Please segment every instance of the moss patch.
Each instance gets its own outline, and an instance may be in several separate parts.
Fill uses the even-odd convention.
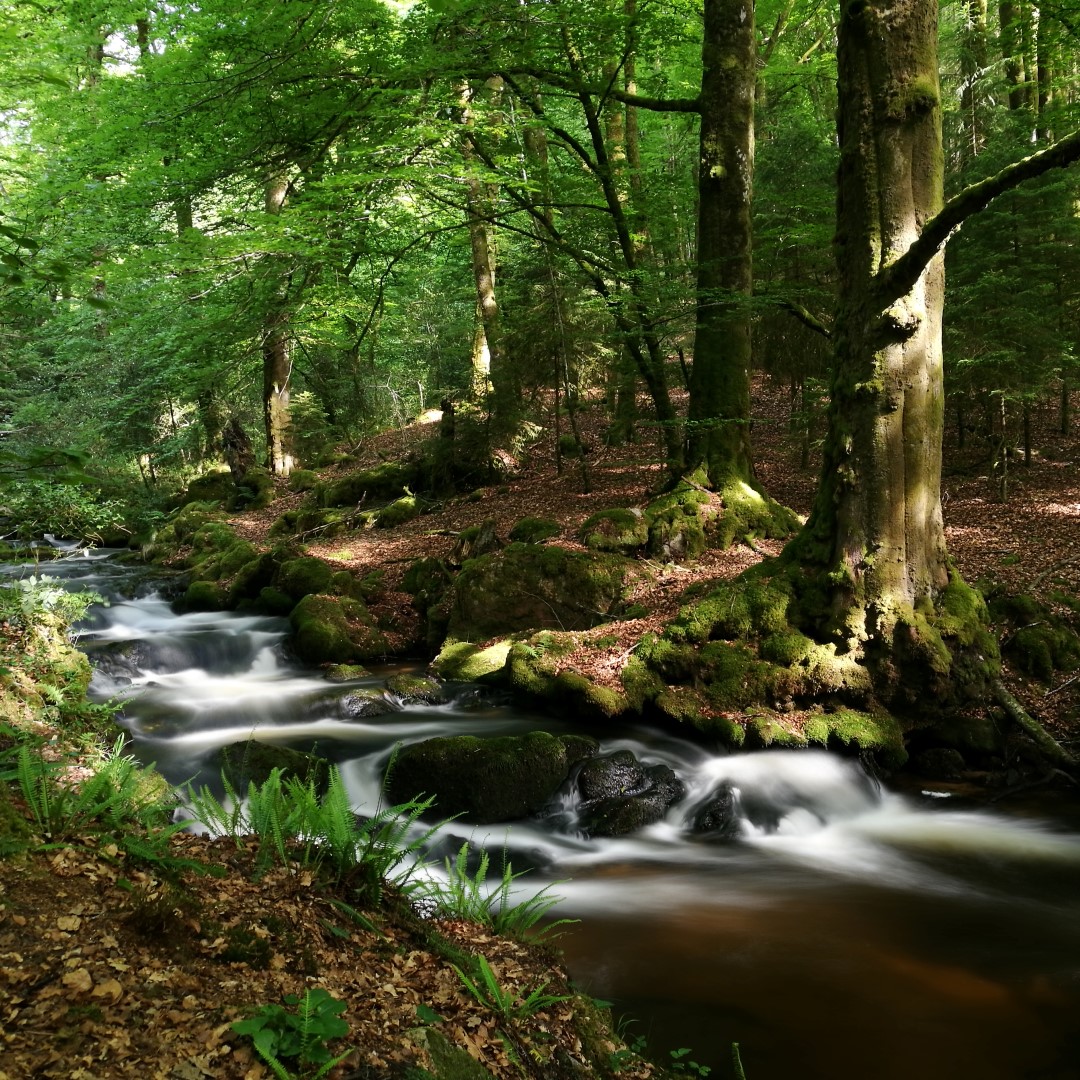
[[[483,647],[467,642],[447,641],[431,664],[432,670],[442,679],[465,681],[476,681],[497,673],[503,669],[512,644],[508,638]]]
[[[610,551],[630,555],[644,548],[649,539],[649,521],[640,510],[615,508],[598,512],[587,519],[580,528],[578,537],[585,546],[595,551]]]

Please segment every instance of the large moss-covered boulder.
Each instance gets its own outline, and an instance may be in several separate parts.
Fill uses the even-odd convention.
[[[271,551],[257,555],[238,569],[231,583],[228,600],[230,607],[236,607],[243,603],[257,600],[262,589],[271,585],[280,564],[280,556]]]
[[[435,738],[406,747],[397,757],[386,779],[388,798],[394,803],[404,802],[422,795],[436,798],[431,816],[446,817],[459,814],[472,823],[489,823],[518,820],[541,811],[568,777],[573,766],[596,752],[598,744],[587,736],[556,736],[540,731],[525,735],[484,738],[465,736]]]
[[[233,508],[252,510],[265,508],[273,501],[275,493],[273,476],[265,467],[253,466],[243,476],[237,486],[236,494],[233,500]]]
[[[367,610],[362,602],[348,598],[311,594],[303,598],[290,612],[290,620],[294,629],[293,648],[302,661],[313,664],[332,663],[360,663],[386,655],[390,649],[384,635],[375,627]]]
[[[377,504],[395,500],[404,494],[406,488],[416,485],[417,471],[413,466],[389,462],[374,468],[355,472],[317,489],[320,504],[324,507],[348,506],[354,507],[360,504]]]
[[[599,551],[610,551],[630,555],[644,548],[649,538],[649,522],[641,510],[634,508],[623,509],[618,508],[601,511],[588,518],[579,529],[579,538],[586,547]]]
[[[300,557],[285,561],[281,564],[273,583],[279,590],[297,601],[307,595],[325,592],[330,583],[332,572],[329,566],[321,560],[313,557]]]
[[[227,469],[206,473],[194,479],[189,483],[186,494],[185,502],[195,501],[209,503],[225,504],[234,496],[236,488],[231,474]]]
[[[479,641],[517,631],[548,628],[564,630],[579,630],[593,627],[613,616],[621,606],[627,575],[627,562],[617,556],[579,552],[555,546],[512,544],[502,551],[466,562],[455,581],[447,636],[460,641]]]

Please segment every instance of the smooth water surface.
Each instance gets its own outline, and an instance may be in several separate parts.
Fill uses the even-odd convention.
[[[1080,834],[1028,810],[964,808],[940,791],[903,795],[881,789],[853,762],[819,752],[767,752],[730,756],[642,727],[601,736],[604,752],[627,747],[648,764],[664,762],[684,778],[688,795],[663,822],[625,840],[587,840],[575,832],[575,802],[567,795],[542,819],[474,830],[452,823],[441,852],[453,852],[465,839],[507,851],[515,865],[536,867],[524,880],[535,890],[558,880],[559,916],[581,920],[560,941],[572,974],[590,994],[613,1001],[659,1056],[684,1045],[717,1076],[731,1076],[728,1045],[739,1041],[748,1080],[911,1080],[1080,1078]],[[132,571],[95,558],[69,557],[38,570],[109,597],[109,607],[95,607],[79,640],[96,664],[94,695],[121,698],[136,752],[178,784],[209,779],[203,770],[218,747],[251,737],[318,751],[337,761],[358,812],[378,805],[381,771],[394,745],[440,734],[573,730],[572,718],[539,717],[464,684],[446,707],[393,706],[387,716],[353,720],[342,700],[357,686],[381,688],[385,674],[341,686],[289,662],[283,647],[285,620],[225,613],[175,615],[149,581],[139,587]],[[725,781],[738,793],[738,839],[723,844],[691,835],[684,822]]]

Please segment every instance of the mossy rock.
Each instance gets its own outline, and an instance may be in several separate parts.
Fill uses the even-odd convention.
[[[202,502],[192,502],[185,505],[170,518],[166,527],[158,532],[159,539],[163,542],[175,541],[178,545],[190,542],[201,527],[212,522],[223,522],[224,515],[215,505]]]
[[[180,610],[192,612],[224,610],[227,606],[228,594],[216,581],[204,580],[198,580],[190,583],[182,599],[176,605]]]
[[[464,1049],[454,1044],[438,1030],[430,1027],[418,1027],[408,1032],[409,1039],[425,1052],[430,1060],[433,1071],[422,1070],[422,1076],[409,1075],[409,1080],[472,1080],[491,1080],[492,1074]]]
[[[324,670],[323,675],[327,681],[338,683],[363,679],[371,676],[371,672],[363,666],[358,664],[332,664]]]
[[[640,551],[649,542],[650,526],[645,514],[635,508],[625,509],[616,508],[601,511],[588,518],[579,529],[579,538],[584,545],[592,550],[618,552],[629,556]]]
[[[571,630],[588,629],[617,614],[622,602],[628,567],[626,561],[616,556],[572,551],[560,547],[514,544],[501,551],[466,562],[455,581],[448,634],[460,641],[479,641],[523,630],[549,628]]]
[[[245,567],[257,559],[260,553],[256,547],[248,541],[234,537],[232,545],[222,553],[219,563],[219,577],[232,579]]]
[[[363,601],[369,600],[377,590],[373,585],[373,580],[380,572],[375,572],[359,579],[353,572],[342,570],[331,573],[325,590],[333,594]]]
[[[320,504],[324,507],[355,507],[362,503],[376,503],[394,500],[401,497],[407,487],[416,486],[418,479],[415,468],[397,463],[388,462],[374,468],[353,473],[317,489]]]
[[[387,678],[385,685],[387,690],[403,705],[421,705],[434,706],[446,704],[449,700],[449,695],[440,681],[430,676],[403,673]]]
[[[273,501],[275,493],[273,475],[263,466],[252,466],[243,476],[237,485],[236,494],[232,502],[232,508],[239,510],[253,510],[266,508]]]
[[[259,591],[257,599],[257,607],[267,614],[278,616],[289,616],[295,605],[295,601],[291,597],[272,586],[266,586]]]
[[[271,584],[278,570],[279,556],[272,552],[265,552],[257,555],[238,569],[229,589],[228,603],[230,608],[234,608],[244,601],[256,600],[263,589]]]
[[[307,595],[325,592],[330,583],[332,572],[329,566],[321,560],[313,557],[299,557],[281,563],[273,583],[277,588],[297,602]]]
[[[410,494],[401,497],[380,510],[375,520],[375,527],[380,528],[393,528],[412,520],[420,515],[420,507],[416,496]]]
[[[444,561],[433,557],[425,557],[412,562],[404,573],[401,586],[403,590],[419,600],[423,598],[429,601],[442,595],[452,580],[452,576]]]
[[[395,710],[393,704],[382,691],[372,688],[357,688],[341,696],[336,702],[339,715],[346,720],[364,720],[389,714]]]
[[[386,638],[373,626],[366,608],[361,602],[351,599],[312,594],[304,597],[291,611],[290,618],[294,631],[292,642],[294,650],[301,661],[313,664],[334,663],[360,663],[387,655],[390,650]]]
[[[541,543],[560,534],[563,529],[559,523],[551,519],[535,517],[525,517],[514,523],[509,532],[509,541],[531,544]]]
[[[701,555],[708,546],[705,529],[707,520],[711,515],[709,509],[710,495],[699,487],[682,482],[674,489],[651,502],[644,512],[648,530],[648,554],[667,561],[680,562],[691,560]]]
[[[507,683],[515,690],[559,705],[562,712],[584,718],[611,719],[630,711],[630,701],[618,690],[602,686],[563,664],[562,660],[582,646],[581,638],[577,634],[545,631],[527,637],[521,636],[505,643],[508,649],[504,666],[499,675],[499,681]]]
[[[185,497],[185,502],[197,501],[205,503],[226,504],[235,494],[236,489],[231,473],[227,470],[209,472],[197,477],[189,483]]]
[[[503,639],[486,646],[481,646],[468,642],[446,641],[431,664],[432,671],[441,679],[460,681],[477,681],[492,677],[503,671],[512,643],[509,639]]]
[[[325,759],[309,753],[250,739],[221,747],[215,756],[217,767],[237,792],[246,792],[249,783],[264,784],[274,769],[279,769],[284,776],[312,782],[319,793],[325,792],[329,781],[330,765]]]
[[[313,471],[304,469],[297,469],[292,472],[289,477],[289,490],[292,492],[305,492],[314,490],[320,481],[317,473]]]
[[[423,795],[436,798],[431,814],[440,818],[460,814],[468,821],[480,824],[519,820],[541,811],[568,777],[573,766],[598,751],[597,741],[585,736],[555,736],[541,731],[525,735],[487,738],[464,736],[434,738],[405,747],[397,756],[386,780],[387,796],[392,803],[405,802]]]
[[[222,552],[233,546],[237,541],[236,535],[226,522],[218,520],[212,520],[200,525],[192,535],[191,540],[193,555]]]
[[[990,615],[998,625],[1004,623],[1012,629],[1006,636],[1001,653],[1018,669],[1044,683],[1052,682],[1055,672],[1072,672],[1080,665],[1080,639],[1070,619],[1064,618],[1028,594],[1012,596],[998,594],[990,597]]]

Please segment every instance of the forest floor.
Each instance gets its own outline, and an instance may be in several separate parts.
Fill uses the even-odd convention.
[[[642,422],[636,443],[609,448],[603,439],[609,418],[598,401],[580,409],[578,422],[586,449],[583,459],[556,458],[557,433],[549,410],[542,435],[520,460],[517,475],[507,482],[449,499],[415,519],[391,529],[372,528],[329,539],[305,538],[308,553],[359,575],[382,570],[386,587],[377,616],[398,621],[407,636],[415,617],[410,596],[399,591],[401,578],[410,563],[421,556],[448,556],[460,531],[494,519],[497,536],[505,541],[513,524],[523,517],[546,517],[561,523],[562,533],[550,542],[578,548],[577,529],[593,512],[614,507],[644,507],[660,491],[664,478],[662,446],[655,426]],[[1063,613],[1057,595],[1080,596],[1080,425],[1063,436],[1056,402],[1031,409],[1032,456],[1025,465],[1021,451],[1010,455],[1004,503],[991,439],[969,431],[962,449],[954,427],[946,430],[942,495],[948,549],[964,579],[988,592],[1027,593]],[[618,673],[633,645],[648,631],[658,631],[678,613],[685,591],[734,577],[753,564],[782,550],[780,541],[758,541],[754,550],[740,544],[725,551],[709,551],[691,565],[650,564],[627,602],[647,608],[648,617],[606,623],[591,633],[595,641],[568,659],[568,664],[602,685],[618,686]],[[758,478],[769,495],[806,518],[818,480],[824,414],[811,426],[808,461],[803,465],[802,437],[792,430],[790,390],[766,375],[754,381],[752,437]],[[1080,680],[1066,674],[1046,686],[1011,668],[1006,656],[1002,680],[1027,710],[1060,740],[1080,742]],[[418,453],[422,442],[439,434],[435,418],[386,432],[353,448],[353,469]],[[249,540],[263,543],[272,520],[303,497],[284,492],[267,510],[236,516],[234,526]]]
[[[448,957],[412,925],[380,910],[366,911],[378,932],[343,917],[332,890],[320,888],[302,868],[253,873],[252,854],[224,842],[182,835],[173,840],[173,855],[218,867],[218,876],[166,875],[125,858],[107,838],[83,838],[46,852],[0,861],[0,1080],[59,1077],[68,1080],[266,1078],[271,1072],[229,1025],[248,1009],[318,985],[346,1003],[350,1035],[331,1049],[357,1048],[332,1077],[400,1076],[424,1060],[411,1033],[428,1023],[501,1078],[570,1076],[583,1052],[571,1006],[557,1001],[520,1020],[500,1016],[468,993]],[[554,430],[546,429],[513,481],[446,501],[438,510],[391,530],[371,529],[308,544],[309,552],[361,574],[384,570],[386,613],[407,622],[412,602],[397,588],[407,564],[421,555],[446,555],[460,530],[493,518],[500,538],[525,515],[554,518],[564,527],[558,542],[572,545],[580,522],[600,508],[646,505],[663,478],[655,430],[642,426],[642,440],[628,447],[606,448],[600,407],[583,409],[588,491],[578,461],[568,460],[556,471]],[[1055,410],[1035,414],[1033,460],[1012,469],[1007,502],[1001,502],[988,443],[973,440],[963,452],[949,433],[943,486],[948,544],[967,580],[1053,600],[1056,592],[1080,596],[1080,435],[1059,435]],[[691,566],[650,566],[635,600],[649,606],[650,617],[604,626],[618,641],[585,672],[602,681],[616,677],[618,659],[647,629],[657,629],[676,612],[686,587],[733,576],[779,546],[767,543],[708,554]],[[787,389],[761,378],[755,386],[754,433],[760,480],[774,497],[805,515],[814,489],[818,463],[800,464],[800,441],[790,433]],[[486,955],[500,984],[524,997],[539,986],[555,999],[568,991],[566,978],[546,952],[495,937],[475,925],[447,923],[440,927],[451,949]],[[1074,742],[1080,683],[1065,674],[1045,686],[1005,669],[1006,685],[1057,737]],[[418,423],[367,442],[356,453],[371,462],[396,458],[434,434],[438,425]],[[262,541],[271,521],[300,496],[283,493],[268,510],[236,516],[235,526],[251,540]],[[651,1072],[611,1040],[599,1044],[612,1073],[629,1080]],[[562,1052],[561,1067],[537,1065],[556,1046]]]

